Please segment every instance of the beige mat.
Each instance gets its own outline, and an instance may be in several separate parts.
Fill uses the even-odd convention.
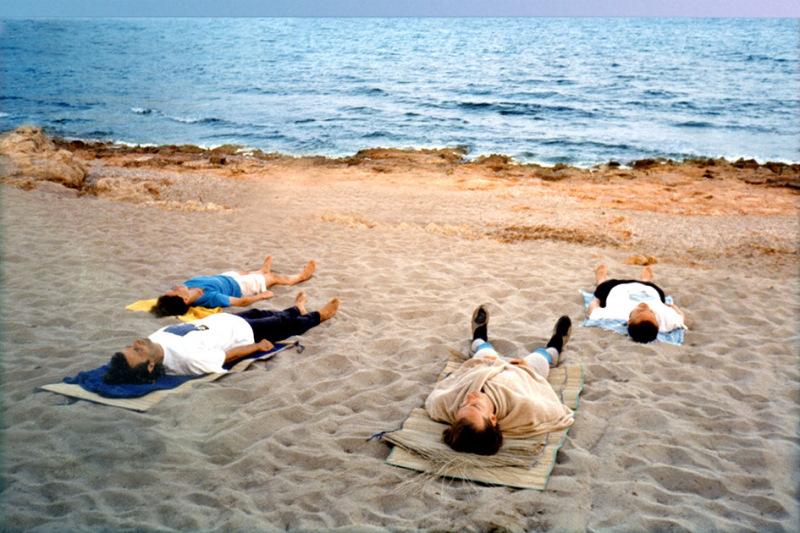
[[[168,396],[177,393],[183,392],[199,384],[214,381],[227,374],[246,370],[253,362],[267,360],[287,348],[294,347],[303,350],[299,342],[285,344],[281,343],[275,345],[281,348],[268,352],[259,357],[243,359],[233,366],[228,372],[208,374],[202,377],[189,380],[171,389],[157,390],[140,397],[132,398],[108,398],[86,390],[77,384],[60,383],[45,385],[41,389],[60,394],[70,397],[102,404],[143,412],[155,405]]]
[[[491,457],[455,452],[442,442],[441,434],[448,425],[430,420],[423,408],[415,408],[398,431],[384,433],[380,438],[395,445],[386,463],[439,476],[476,481],[496,485],[503,485],[519,488],[544,490],[555,463],[556,455],[565,440],[569,428],[527,439],[505,439],[500,451]],[[579,363],[551,369],[548,380],[565,405],[577,410],[579,396],[583,385],[583,367]],[[458,367],[466,358],[455,351],[439,377],[440,381]]]

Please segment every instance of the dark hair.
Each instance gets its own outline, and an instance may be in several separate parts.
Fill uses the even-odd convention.
[[[642,343],[648,343],[656,339],[658,334],[658,326],[648,321],[642,321],[640,322],[628,325],[628,332],[630,336],[634,341]]]
[[[178,316],[186,314],[189,310],[189,306],[185,302],[182,297],[176,295],[166,296],[168,295],[163,295],[158,298],[156,303],[150,310],[151,313],[158,317],[173,316]]]
[[[148,364],[144,362],[134,367],[130,367],[123,353],[117,352],[112,356],[109,368],[103,376],[103,382],[110,385],[125,384],[150,384],[165,373],[164,367],[162,363],[157,363],[151,373],[148,369]]]
[[[482,455],[492,455],[498,452],[502,444],[502,434],[498,425],[492,424],[491,420],[486,417],[484,429],[480,430],[476,429],[470,422],[462,418],[457,420],[454,424],[444,430],[442,435],[445,443],[455,451],[471,453]]]

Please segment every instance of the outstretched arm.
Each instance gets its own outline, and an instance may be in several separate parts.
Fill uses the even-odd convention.
[[[275,294],[270,291],[265,291],[259,294],[251,296],[237,297],[229,297],[230,305],[234,307],[245,307],[250,305],[258,301],[268,299],[273,297]]]
[[[260,342],[237,347],[231,349],[225,352],[225,364],[242,358],[260,351],[270,351],[275,346],[267,340],[261,340]]]

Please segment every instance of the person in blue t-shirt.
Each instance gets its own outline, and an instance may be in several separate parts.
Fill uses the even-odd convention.
[[[311,259],[300,273],[288,276],[271,273],[272,256],[267,256],[261,269],[257,271],[232,271],[212,276],[200,276],[191,278],[181,285],[176,285],[159,297],[150,312],[159,317],[182,315],[188,312],[190,306],[211,308],[222,307],[246,307],[258,301],[270,298],[275,295],[267,289],[274,285],[293,285],[309,279],[315,270],[315,261]]]

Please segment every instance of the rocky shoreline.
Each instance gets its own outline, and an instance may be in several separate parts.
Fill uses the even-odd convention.
[[[753,159],[732,161],[721,159],[688,159],[681,161],[665,159],[644,159],[623,163],[612,161],[588,169],[559,164],[552,167],[520,163],[507,156],[495,154],[467,160],[465,150],[456,148],[417,150],[378,148],[364,150],[344,158],[300,157],[246,150],[241,147],[228,145],[207,150],[193,145],[131,146],[103,142],[88,142],[58,138],[48,139],[39,127],[24,126],[4,135],[0,144],[0,160],[3,164],[2,179],[22,188],[32,188],[35,181],[50,181],[84,192],[97,194],[96,185],[90,178],[84,163],[100,161],[124,167],[144,167],[168,169],[231,168],[275,163],[330,168],[360,168],[381,174],[393,172],[402,164],[402,170],[422,169],[447,174],[458,172],[481,172],[497,178],[557,181],[568,179],[600,179],[611,177],[630,179],[666,172],[693,178],[715,179],[729,177],[751,184],[800,190],[800,165],[775,162],[759,163]]]
[[[211,165],[225,165],[236,160],[249,159],[260,161],[297,161],[330,167],[368,166],[381,173],[380,162],[403,162],[418,165],[431,165],[447,171],[460,166],[467,166],[488,169],[498,174],[518,178],[538,178],[548,180],[558,180],[602,171],[631,176],[628,172],[670,169],[695,174],[700,170],[704,178],[713,179],[717,173],[732,175],[746,183],[800,189],[800,165],[777,162],[758,163],[755,159],[741,159],[732,162],[724,159],[686,159],[682,161],[661,158],[636,160],[624,163],[612,161],[587,169],[560,164],[551,167],[520,163],[505,155],[494,154],[470,160],[466,159],[466,150],[457,148],[417,150],[388,148],[363,149],[350,157],[328,158],[322,156],[300,157],[244,149],[238,146],[227,145],[212,149],[206,149],[191,145],[129,146],[105,142],[67,141],[56,137],[53,142],[57,147],[66,149],[83,159],[105,159],[129,156],[150,156],[148,160],[125,163],[129,166],[143,165],[156,166],[178,166],[186,163],[207,161]]]

